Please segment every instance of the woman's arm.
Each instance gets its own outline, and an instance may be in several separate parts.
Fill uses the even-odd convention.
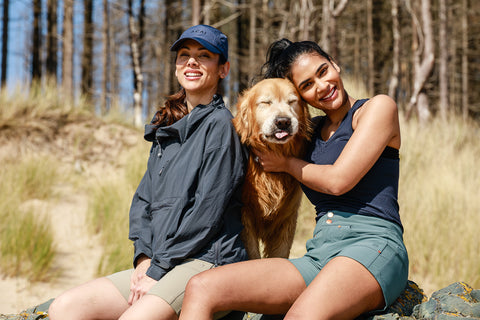
[[[396,148],[400,148],[400,133],[397,106],[392,99],[384,95],[378,95],[368,101],[355,113],[352,125],[355,131],[340,155],[333,165],[316,165],[297,158],[286,158],[268,153],[258,153],[265,171],[282,171],[290,174],[303,184],[312,189],[320,192],[335,195],[344,194],[353,188],[377,161],[386,146],[390,146]]]

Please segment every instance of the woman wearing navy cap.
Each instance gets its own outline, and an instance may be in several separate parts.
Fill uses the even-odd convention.
[[[130,210],[130,222],[129,237],[134,243],[133,269],[97,279],[67,291],[54,300],[49,310],[50,319],[177,319],[181,308],[186,284],[193,275],[217,266],[245,260],[247,256],[241,239],[240,196],[246,165],[246,154],[231,123],[232,116],[217,91],[221,80],[227,76],[229,70],[227,37],[217,29],[204,25],[197,25],[186,30],[170,49],[176,52],[176,77],[182,89],[168,98],[145,129],[145,140],[152,142],[147,170],[134,195]]]

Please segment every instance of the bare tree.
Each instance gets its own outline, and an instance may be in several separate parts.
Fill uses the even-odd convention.
[[[102,13],[103,17],[102,40],[103,44],[102,59],[102,65],[103,69],[102,78],[102,88],[100,106],[101,104],[101,114],[107,114],[108,105],[109,85],[111,80],[109,76],[111,66],[109,56],[111,56],[110,36],[110,13],[108,0],[103,0],[103,11]]]
[[[300,3],[300,22],[299,20],[300,28],[299,26],[300,38],[302,40],[310,40],[310,24],[311,16],[313,12],[313,4],[311,0],[301,0]]]
[[[41,17],[42,11],[41,0],[33,0],[33,22],[32,45],[32,70],[31,68],[32,83],[36,82],[41,80],[42,73],[41,56],[42,35],[41,22]]]
[[[200,18],[201,0],[192,0],[192,25],[196,25],[200,24]]]
[[[433,68],[434,62],[434,54],[433,41],[432,26],[430,6],[430,0],[421,0],[421,6],[420,11],[422,18],[422,26],[418,21],[416,15],[410,6],[408,0],[407,3],[413,19],[414,27],[413,45],[414,53],[414,80],[413,90],[407,109],[407,119],[411,116],[411,112],[416,106],[416,109],[420,122],[426,122],[431,115],[428,104],[428,98],[424,91],[424,86]]]
[[[249,67],[249,77],[248,82],[251,83],[255,74],[253,69],[255,65],[256,55],[256,37],[257,21],[256,10],[257,12],[256,0],[251,0],[249,14],[250,14],[249,29],[249,43],[248,47]]]
[[[142,107],[143,81],[144,81],[140,63],[141,57],[140,59],[139,40],[139,32],[138,32],[133,12],[133,0],[128,0],[128,25],[130,42],[131,56],[132,63],[134,76],[134,91],[133,95],[134,105],[134,124],[137,128],[142,126]]]
[[[335,7],[335,0],[323,0],[322,11],[322,22],[323,26],[327,26],[322,28],[321,43],[322,48],[330,54],[337,59],[339,59],[338,54],[338,45],[336,35],[336,21],[348,4],[348,0],[341,0]]]
[[[448,98],[449,94],[448,89],[448,76],[447,72],[448,62],[447,37],[447,11],[446,0],[439,0],[439,55],[440,53],[439,60],[439,109],[442,119],[446,120],[447,116],[448,106]]]
[[[82,66],[82,73],[81,88],[82,94],[87,98],[90,102],[92,98],[93,84],[93,38],[94,34],[93,15],[93,0],[84,0],[84,20],[83,22],[84,26],[83,43]]]
[[[73,48],[74,44],[73,33],[73,0],[64,0],[64,7],[63,30],[63,39],[62,72],[62,81],[63,93],[65,94],[65,98],[69,101],[73,101]]]
[[[1,69],[0,84],[0,88],[2,88],[6,85],[7,75],[7,68],[8,50],[9,20],[9,0],[3,0],[3,21],[2,26],[3,30],[2,37],[2,54]]]
[[[46,68],[47,76],[56,83],[57,79],[57,54],[58,50],[57,45],[58,45],[57,36],[57,0],[47,0],[47,34],[46,45],[47,49],[46,64]]]
[[[374,59],[373,28],[373,12],[372,0],[367,0],[367,10],[366,8],[367,14],[367,47],[368,67],[367,74],[368,72],[367,83],[367,88],[369,95],[374,95],[375,71]]]
[[[462,0],[462,11],[461,15],[462,35],[462,93],[462,115],[464,120],[466,120],[468,116],[469,104],[469,91],[468,68],[468,19],[467,15],[468,9],[468,0]]]
[[[393,42],[392,68],[392,72],[390,78],[388,91],[388,95],[397,101],[397,90],[399,81],[400,47],[400,35],[398,13],[398,0],[392,0],[391,3],[392,26]]]

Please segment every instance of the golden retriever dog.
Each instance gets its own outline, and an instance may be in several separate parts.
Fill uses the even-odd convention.
[[[276,78],[263,80],[241,94],[237,106],[237,113],[233,121],[235,127],[242,141],[249,149],[268,150],[288,156],[303,157],[311,131],[310,116],[305,103],[298,94],[293,84],[289,80]],[[297,215],[302,195],[299,183],[291,175],[284,173],[269,173],[264,171],[251,151],[242,195],[243,206],[242,211],[242,221],[244,225],[243,238],[250,259],[255,259],[263,257],[288,257],[292,244],[296,227]],[[263,246],[263,255],[259,250]]]

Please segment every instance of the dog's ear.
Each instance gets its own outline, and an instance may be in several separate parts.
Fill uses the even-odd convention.
[[[313,132],[313,125],[311,121],[311,117],[310,112],[308,106],[308,105],[299,95],[299,102],[301,113],[301,118],[303,121],[298,122],[301,124],[299,128],[301,135],[309,140]]]
[[[239,98],[237,104],[237,113],[233,121],[236,130],[240,136],[242,143],[246,143],[253,133],[253,125],[254,127],[252,111],[254,113],[254,106],[250,105],[254,102],[254,97],[253,90],[251,89],[243,92]]]

